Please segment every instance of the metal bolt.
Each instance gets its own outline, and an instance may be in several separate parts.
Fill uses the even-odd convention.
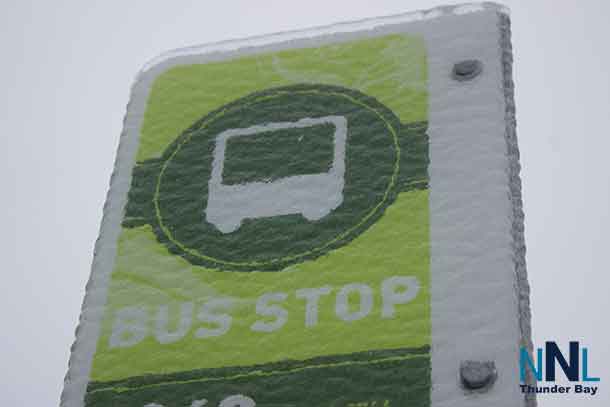
[[[452,75],[453,79],[460,81],[467,81],[472,79],[477,76],[481,73],[483,69],[483,65],[481,61],[477,60],[465,60],[457,63],[453,66]]]
[[[477,390],[489,387],[495,382],[497,375],[495,364],[493,361],[465,361],[460,363],[460,378],[464,387],[469,390]]]

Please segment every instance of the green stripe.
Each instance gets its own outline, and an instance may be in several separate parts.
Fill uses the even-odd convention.
[[[251,377],[267,377],[295,373],[312,369],[320,369],[334,367],[340,367],[356,365],[365,365],[396,361],[401,361],[416,358],[428,357],[431,355],[427,353],[425,354],[413,354],[400,357],[391,357],[374,360],[364,361],[350,361],[334,363],[307,366],[281,371],[269,371],[267,372],[258,370],[231,376],[217,377],[209,377],[190,380],[175,381],[171,381],[133,387],[114,387],[100,388],[90,391],[89,394],[111,391],[117,393],[121,393],[149,388],[182,384],[202,383],[204,382],[233,380]]]
[[[132,378],[121,381],[92,383],[85,400],[87,407],[140,407],[153,403],[168,407],[189,407],[194,400],[208,400],[207,405],[215,407],[230,395],[243,394],[255,400],[257,407],[314,407],[387,406],[394,407],[407,406],[428,407],[430,403],[430,347],[426,346],[421,348],[415,348],[361,352],[348,355],[327,356],[301,361],[289,361],[244,367],[217,368],[163,375],[151,375]]]

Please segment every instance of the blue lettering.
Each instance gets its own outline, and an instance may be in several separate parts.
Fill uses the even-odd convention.
[[[569,364],[566,360],[555,342],[550,341],[545,343],[546,357],[546,381],[555,381],[555,360],[558,362],[568,380],[573,382],[579,380],[579,343],[575,341],[569,343]]]
[[[534,365],[534,363],[530,358],[526,348],[522,346],[520,354],[520,376],[521,382],[526,382],[526,365],[528,365],[537,381],[542,381],[543,369],[542,363],[543,359],[543,350],[540,348],[537,349],[537,369]]]
[[[582,348],[582,363],[583,361],[582,370],[582,375],[583,379],[582,380],[586,382],[599,382],[601,378],[597,377],[588,377],[588,349],[586,348]]]

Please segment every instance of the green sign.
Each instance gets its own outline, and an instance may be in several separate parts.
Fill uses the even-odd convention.
[[[403,35],[391,35],[325,46],[267,53],[211,63],[180,65],[167,70],[156,78],[147,101],[139,144],[138,161],[133,171],[103,322],[86,397],[87,406],[189,406],[194,405],[323,406],[401,406],[406,399],[420,407],[429,404],[430,371],[428,161],[426,126],[426,66],[423,40]]]
[[[134,82],[71,362],[60,407],[504,407],[536,405],[533,395],[522,395],[520,384],[535,385],[532,374],[519,383],[519,349],[532,349],[511,65],[510,25],[505,7],[484,2],[171,51],[145,67]]]
[[[355,90],[325,85],[295,85],[264,90],[234,101],[204,116],[173,142],[158,159],[147,160],[137,167],[125,221],[125,226],[151,225],[157,237],[170,251],[183,257],[193,264],[231,271],[282,270],[290,265],[319,257],[351,241],[378,220],[400,191],[426,187],[426,173],[422,156],[418,168],[409,168],[407,153],[410,147],[422,142],[422,128],[411,132],[390,110],[375,99]],[[404,150],[401,161],[401,143]]]

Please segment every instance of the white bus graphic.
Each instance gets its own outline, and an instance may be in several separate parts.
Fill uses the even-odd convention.
[[[217,135],[212,166],[212,174],[209,183],[207,208],[205,210],[205,219],[224,234],[238,230],[243,220],[293,214],[301,214],[309,221],[319,220],[338,207],[343,201],[343,195],[345,168],[345,156],[347,132],[347,119],[342,116],[327,116],[318,118],[304,118],[294,122],[277,122],[226,130]],[[289,176],[269,182],[253,182],[231,185],[224,184],[222,179],[227,141],[231,138],[252,136],[261,133],[293,128],[307,128],[322,124],[332,124],[334,128],[334,150],[331,168],[323,173]],[[303,137],[307,137],[306,130]]]

